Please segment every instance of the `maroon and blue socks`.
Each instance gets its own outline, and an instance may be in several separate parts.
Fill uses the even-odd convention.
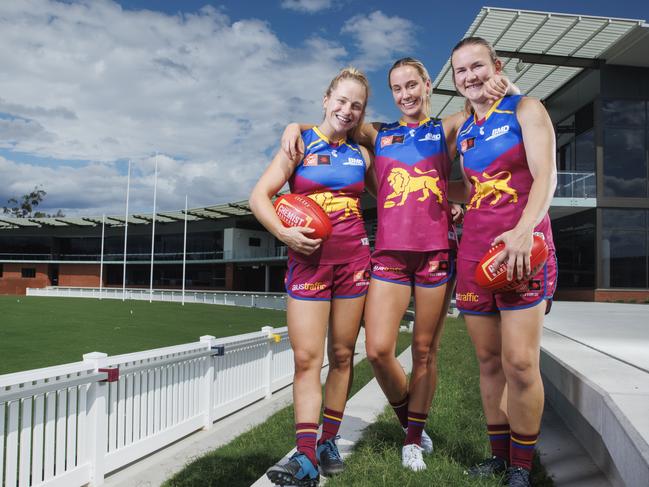
[[[395,403],[389,402],[394,411],[400,423],[403,428],[408,428],[408,409],[409,397],[407,394],[404,399]]]
[[[318,441],[318,446],[329,440],[334,438],[338,433],[343,417],[343,412],[333,410],[325,407],[322,419],[322,433],[321,437]]]
[[[521,467],[529,471],[532,469],[532,462],[539,434],[533,435],[524,435],[511,431],[510,454],[510,466],[515,467]]]
[[[296,441],[297,451],[307,456],[314,466],[317,466],[316,451],[316,443],[318,431],[318,424],[314,423],[298,423],[295,425],[296,433]]]
[[[509,462],[510,452],[510,424],[488,424],[487,427],[489,439],[491,447],[492,456],[498,457],[506,462]]]
[[[422,433],[424,429],[426,421],[428,415],[424,413],[419,413],[411,411],[407,411],[407,417],[408,421],[407,432],[406,438],[404,442],[404,445],[414,444],[421,445],[421,441]]]

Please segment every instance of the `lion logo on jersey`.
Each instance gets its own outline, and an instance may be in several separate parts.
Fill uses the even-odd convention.
[[[322,207],[327,214],[329,214],[344,210],[344,214],[337,219],[344,220],[353,214],[359,218],[362,218],[359,207],[358,199],[343,195],[335,196],[330,192],[321,192],[307,195],[313,200]]]
[[[483,200],[488,197],[493,196],[493,200],[489,203],[492,206],[496,205],[502,197],[503,193],[510,196],[509,203],[516,203],[518,199],[517,191],[510,187],[509,182],[512,176],[510,171],[501,171],[492,176],[485,172],[482,173],[482,177],[486,179],[482,182],[475,176],[470,177],[475,189],[475,193],[468,204],[467,209],[479,208]]]
[[[438,203],[442,203],[443,199],[442,192],[437,184],[439,177],[426,176],[431,172],[438,173],[435,169],[424,172],[415,167],[415,171],[419,176],[413,176],[404,168],[393,168],[387,178],[389,184],[392,188],[393,192],[387,196],[384,204],[384,208],[390,208],[404,205],[410,194],[421,191],[423,195],[416,199],[421,202],[429,198],[431,193],[437,197]],[[400,201],[387,201],[399,198],[400,196]]]

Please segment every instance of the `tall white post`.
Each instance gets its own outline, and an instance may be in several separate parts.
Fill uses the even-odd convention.
[[[124,244],[123,267],[123,279],[122,300],[125,301],[126,295],[126,271],[127,249],[128,218],[129,201],[130,183],[131,166],[131,162],[129,159],[128,166],[126,200],[125,223]]]
[[[149,302],[152,302],[153,290],[153,275],[154,259],[155,237],[156,206],[157,186],[158,160],[158,156],[156,152],[155,161],[154,190],[153,205],[153,209],[152,213],[153,217],[152,222],[151,254],[150,275],[150,289]]]
[[[102,300],[103,280],[103,267],[104,249],[105,227],[105,213],[102,216],[102,223],[101,244],[100,265],[99,288],[99,299]]]
[[[185,203],[184,228],[183,251],[182,277],[182,297],[181,302],[184,307],[185,300],[185,286],[186,264],[186,254],[187,232],[187,222],[188,202],[186,194]]]

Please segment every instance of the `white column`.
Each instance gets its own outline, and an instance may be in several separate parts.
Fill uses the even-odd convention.
[[[100,266],[99,289],[99,299],[102,300],[103,280],[103,266],[104,250],[105,228],[105,213],[102,216],[102,224],[101,243]]]
[[[261,328],[261,331],[267,335],[267,350],[265,359],[264,364],[264,378],[265,398],[267,399],[271,398],[272,394],[272,378],[273,356],[273,336],[274,328],[270,326],[265,326]]]
[[[185,291],[186,269],[186,254],[187,232],[187,223],[188,201],[186,194],[185,201],[184,226],[183,249],[182,279],[182,296],[181,303],[184,307],[185,299]]]
[[[125,301],[126,293],[126,288],[125,284],[126,278],[126,271],[127,249],[128,220],[129,199],[130,185],[131,162],[129,159],[128,166],[127,184],[126,199],[125,222],[124,244],[123,267],[123,281],[122,296],[122,300]]]
[[[155,161],[154,188],[152,219],[152,228],[151,251],[150,278],[150,287],[149,302],[152,302],[153,288],[153,277],[154,255],[155,232],[156,210],[157,182],[158,164],[158,157],[156,152]]]
[[[203,414],[204,420],[203,425],[203,429],[207,430],[211,429],[214,422],[213,410],[214,396],[215,371],[214,364],[214,359],[211,355],[205,358],[203,369],[202,384],[200,392],[200,410]],[[210,335],[200,337],[200,342],[205,343],[209,351],[214,346],[216,338]]]
[[[105,466],[105,459],[107,451],[108,433],[107,400],[108,386],[108,382],[93,382],[89,388],[87,397],[88,423],[87,446],[86,444],[87,457],[90,462],[90,480],[89,485],[92,487],[104,485]],[[107,354],[98,352],[93,352],[83,355],[83,361],[88,363],[94,367],[96,372],[103,366],[107,358]]]

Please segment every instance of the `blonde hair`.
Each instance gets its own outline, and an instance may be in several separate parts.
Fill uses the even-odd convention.
[[[363,72],[352,66],[349,66],[342,69],[331,81],[325,93],[325,97],[330,97],[333,92],[341,81],[346,80],[352,80],[358,82],[365,88],[366,96],[362,113],[357,125],[351,130],[348,136],[354,140],[355,142],[359,140],[362,130],[367,103],[370,95],[370,89],[369,82],[366,76]]]
[[[465,38],[456,44],[452,50],[450,59],[451,63],[451,70],[453,82],[455,85],[455,76],[453,66],[453,54],[460,49],[469,45],[474,45],[481,46],[487,49],[490,59],[496,67],[499,63],[502,68],[502,63],[495,49],[491,43],[485,39],[481,37],[474,36]],[[468,100],[465,100],[465,112],[470,115],[474,113],[473,108]]]
[[[424,82],[430,81],[432,83],[429,73],[422,62],[412,57],[405,57],[394,62],[388,73],[388,85],[391,90],[390,76],[392,72],[399,67],[410,66],[416,70]],[[430,92],[424,97],[423,104],[423,108],[426,116],[429,116],[431,112],[431,107]]]

